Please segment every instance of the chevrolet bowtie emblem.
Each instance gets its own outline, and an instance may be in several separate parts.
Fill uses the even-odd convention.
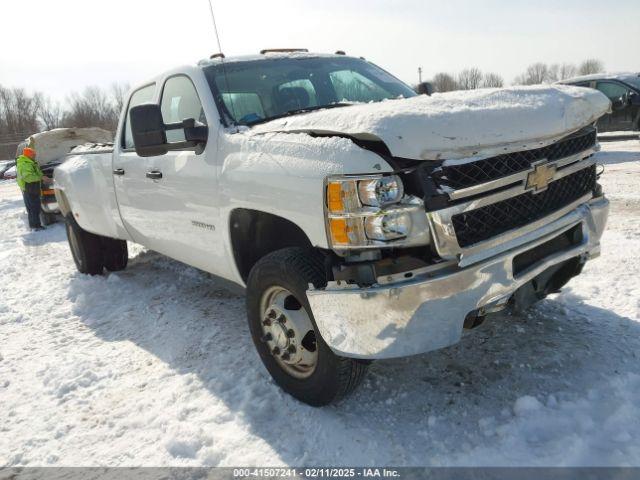
[[[556,164],[537,164],[534,168],[527,176],[526,189],[533,189],[535,194],[544,190],[545,190],[554,177],[556,172]]]

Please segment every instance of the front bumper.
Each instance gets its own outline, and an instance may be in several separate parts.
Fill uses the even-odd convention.
[[[42,191],[41,196],[41,206],[42,210],[46,213],[55,214],[60,212],[56,197],[55,198],[55,193],[53,189],[47,189]]]
[[[399,357],[422,353],[455,344],[460,339],[466,314],[478,309],[496,310],[502,307],[517,289],[551,267],[576,257],[582,257],[585,261],[599,254],[601,237],[608,217],[609,202],[605,197],[598,197],[527,235],[529,242],[461,269],[458,264],[446,272],[417,274],[410,280],[366,288],[349,285],[341,286],[332,281],[323,289],[308,289],[307,295],[320,334],[329,347],[338,355],[355,358],[376,359]],[[550,255],[518,275],[513,274],[513,258],[551,239],[576,226],[582,225],[582,240],[579,244]]]

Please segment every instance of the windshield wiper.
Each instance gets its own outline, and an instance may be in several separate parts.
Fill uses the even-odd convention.
[[[251,121],[246,123],[247,126],[252,126],[258,124],[268,122],[277,119],[318,110],[326,109],[349,106],[354,105],[353,103],[338,102],[330,104],[314,106],[290,110],[281,114],[262,119]]]

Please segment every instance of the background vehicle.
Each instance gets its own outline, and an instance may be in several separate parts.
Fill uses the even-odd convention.
[[[17,146],[16,157],[21,154],[24,147],[29,146],[35,149],[37,153],[36,158],[44,175],[54,179],[54,169],[65,160],[66,155],[74,148],[85,143],[98,142],[110,142],[113,137],[111,133],[103,129],[92,127],[90,128],[60,128],[42,132],[33,135]],[[48,225],[56,221],[56,216],[60,213],[53,188],[43,184],[41,192],[41,207],[40,220],[43,225]]]
[[[594,88],[600,91],[608,97],[612,104],[612,112],[602,116],[597,123],[599,132],[616,131],[640,131],[640,73],[622,73],[620,74],[598,74],[573,78],[559,82],[565,84]]]
[[[13,162],[13,164],[8,167],[3,173],[3,179],[15,179],[17,174],[15,162]]]
[[[0,179],[4,179],[5,172],[6,172],[15,166],[15,160],[9,160],[1,162],[0,163]]]
[[[597,182],[595,122],[611,105],[598,91],[562,86],[485,90],[433,96],[418,95],[389,73],[361,59],[339,55],[263,51],[260,55],[227,59],[215,58],[167,72],[131,91],[113,145],[82,146],[56,169],[55,195],[65,217],[70,248],[78,270],[92,275],[127,267],[127,242],[132,241],[245,287],[250,332],[262,361],[277,383],[295,397],[313,405],[327,405],[357,386],[371,360],[414,355],[457,343],[464,328],[475,328],[487,314],[512,304],[520,309],[559,289],[599,252],[599,243],[609,206]]]

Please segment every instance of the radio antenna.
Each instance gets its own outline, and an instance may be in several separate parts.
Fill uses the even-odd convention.
[[[211,0],[208,0],[209,7],[213,25],[214,31],[216,38],[218,47],[218,51],[221,53],[223,52],[216,23],[215,16]]]
[[[213,10],[212,0],[208,0],[209,8],[213,25],[215,35],[218,47],[218,50],[221,55],[220,60],[223,72],[227,93],[229,97],[234,123],[236,120],[236,116],[233,99],[233,96],[230,91],[229,86],[228,78],[225,66],[223,50],[222,49],[218,30],[215,18],[214,9]],[[221,93],[221,101],[224,106],[224,98]]]

